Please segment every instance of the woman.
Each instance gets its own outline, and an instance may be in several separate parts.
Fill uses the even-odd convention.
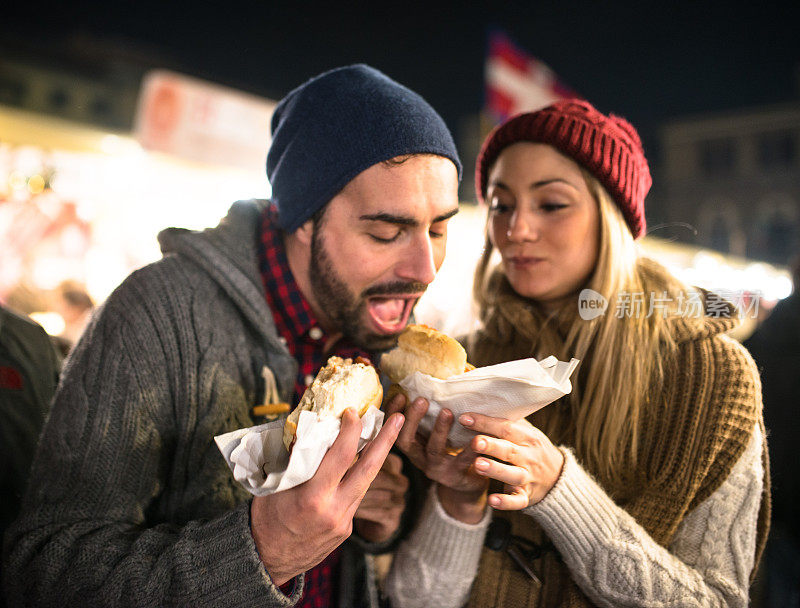
[[[724,333],[736,325],[734,308],[712,294],[686,288],[655,262],[638,257],[634,240],[644,234],[644,199],[652,181],[636,129],[619,117],[603,115],[584,101],[561,101],[540,111],[517,116],[494,130],[482,147],[476,171],[479,199],[488,205],[487,240],[474,288],[484,328],[466,342],[471,362],[480,366],[532,356],[578,357],[582,362],[570,395],[517,423],[471,413],[456,420],[444,410],[428,439],[416,435],[417,424],[428,407],[422,399],[410,405],[398,445],[434,483],[415,531],[398,550],[386,587],[394,606],[747,606],[749,581],[762,550],[768,527],[768,474],[757,369],[745,349]],[[446,449],[446,434],[454,422],[480,433],[458,456]],[[491,518],[510,522],[510,537],[496,524],[485,539]],[[498,249],[502,263],[490,271],[492,250]],[[402,396],[389,409],[403,409]]]

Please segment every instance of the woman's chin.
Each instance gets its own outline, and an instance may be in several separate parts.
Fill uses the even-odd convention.
[[[574,290],[564,290],[557,287],[528,282],[516,282],[509,280],[512,287],[518,295],[534,302],[543,309],[550,311],[561,307],[570,297]]]
[[[517,294],[523,297],[534,300],[547,299],[554,291],[553,286],[547,282],[537,278],[532,278],[529,274],[525,273],[507,272],[507,277],[511,286]]]

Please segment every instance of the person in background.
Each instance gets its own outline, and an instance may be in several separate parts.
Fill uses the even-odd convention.
[[[378,600],[364,552],[381,551],[398,536],[407,483],[397,455],[387,456],[404,421],[402,414],[388,417],[376,439],[355,459],[361,424],[353,409],[345,411],[340,434],[311,480],[294,488],[264,497],[253,497],[235,482],[213,439],[217,435],[257,423],[251,408],[265,401],[262,373],[275,376],[281,401],[295,403],[330,355],[364,355],[391,346],[444,259],[448,219],[458,211],[457,187],[462,169],[452,137],[440,116],[420,96],[367,65],[353,65],[323,73],[290,92],[275,109],[267,164],[272,200],[236,202],[218,227],[199,232],[171,228],[159,235],[164,258],[131,274],[97,311],[69,358],[34,464],[31,485],[6,544],[6,589],[11,605],[46,606],[342,606],[376,605]]]
[[[29,319],[21,316],[0,305],[0,497],[0,539],[18,514],[21,498],[28,481],[29,472],[41,430],[57,385],[60,366],[60,359],[47,334],[40,326]],[[0,606],[6,605],[1,595]]]
[[[772,529],[765,553],[764,572],[766,578],[765,605],[769,608],[800,608],[800,519],[797,514],[800,497],[800,476],[796,463],[796,445],[800,432],[800,420],[796,409],[797,397],[800,393],[800,295],[800,256],[792,262],[794,290],[790,296],[778,302],[771,313],[744,344],[752,354],[760,370],[763,387],[764,414],[765,424],[770,441],[770,457],[773,485],[772,506]]]
[[[95,306],[91,297],[80,282],[72,280],[65,280],[59,284],[53,293],[51,298],[53,310],[61,316],[64,321],[64,329],[58,337],[61,348],[64,356],[68,355],[70,350],[76,343],[89,321]]]
[[[644,200],[652,180],[637,132],[625,119],[602,114],[586,101],[570,100],[513,118],[490,133],[477,160],[476,181],[480,200],[488,207],[486,248],[476,272],[475,293],[484,326],[466,342],[471,363],[482,366],[534,356],[577,357],[582,361],[570,395],[518,422],[467,413],[456,422],[449,411],[442,411],[428,439],[415,432],[427,405],[423,398],[405,407],[406,423],[396,443],[434,482],[416,531],[399,548],[386,584],[393,606],[560,606],[747,606],[749,583],[768,534],[769,481],[758,372],[746,349],[725,334],[738,322],[732,306],[710,293],[687,289],[658,264],[638,256],[635,240],[645,232]],[[455,455],[446,448],[446,434],[454,422],[478,433],[464,451]],[[488,261],[496,248],[502,262],[492,270]],[[404,407],[402,395],[388,409],[397,412]]]

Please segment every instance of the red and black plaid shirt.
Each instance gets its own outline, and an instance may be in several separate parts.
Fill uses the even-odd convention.
[[[295,381],[294,406],[298,403],[306,387],[332,354],[344,357],[369,356],[366,352],[355,347],[344,340],[339,340],[326,351],[325,346],[330,337],[319,325],[308,303],[299,288],[291,272],[274,208],[269,205],[262,216],[261,236],[258,253],[260,271],[268,304],[273,315],[277,330],[291,354],[298,363],[298,373]],[[337,548],[321,563],[306,573],[305,592],[297,606],[305,608],[322,608],[336,605],[336,583],[339,573],[340,550]],[[281,588],[288,596],[293,590],[293,581]]]

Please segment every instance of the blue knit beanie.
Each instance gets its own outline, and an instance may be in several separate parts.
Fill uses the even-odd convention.
[[[267,175],[272,187],[272,202],[278,210],[279,225],[288,232],[293,232],[335,196],[341,189],[361,172],[378,163],[404,154],[429,153],[448,158],[455,164],[460,181],[462,168],[453,139],[443,120],[421,96],[394,81],[379,71],[366,65],[360,64],[331,70],[313,78],[289,93],[277,106],[271,122],[272,142],[267,157]]]

